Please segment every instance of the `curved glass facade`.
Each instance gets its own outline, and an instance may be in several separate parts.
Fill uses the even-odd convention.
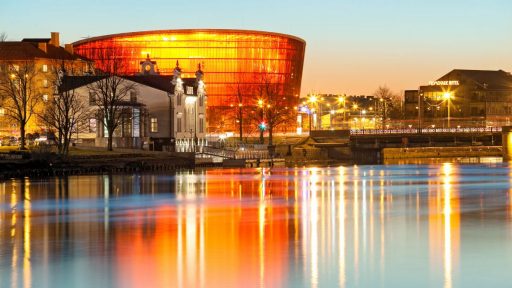
[[[237,91],[242,91],[241,102],[245,105],[256,105],[257,97],[255,86],[265,77],[282,86],[280,90],[289,100],[290,107],[298,105],[305,50],[305,40],[292,36],[267,32],[236,30],[165,30],[161,31],[149,31],[110,35],[91,38],[74,43],[75,53],[95,61],[96,67],[101,69],[102,64],[99,55],[105,50],[112,49],[122,59],[127,74],[135,74],[140,72],[140,63],[149,55],[152,61],[156,61],[157,71],[163,75],[172,75],[177,59],[182,69],[182,77],[193,77],[200,63],[205,75],[208,97],[208,123],[210,132],[221,132],[234,130],[236,124],[228,116],[232,107],[240,102]]]

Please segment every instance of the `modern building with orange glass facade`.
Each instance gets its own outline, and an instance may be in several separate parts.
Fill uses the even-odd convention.
[[[257,95],[254,88],[263,77],[270,77],[275,82],[282,86],[281,93],[288,98],[290,108],[298,106],[306,43],[303,39],[293,36],[269,32],[241,30],[209,29],[193,29],[191,30],[165,30],[134,32],[94,37],[73,43],[76,53],[95,62],[96,68],[101,69],[102,65],[100,55],[106,51],[111,50],[123,61],[125,74],[136,74],[140,72],[140,63],[149,55],[152,61],[156,61],[157,73],[171,76],[178,60],[184,78],[193,77],[199,63],[205,74],[205,82],[207,86],[208,104],[207,116],[209,131],[214,133],[236,130],[233,106],[241,103],[245,106],[257,106]],[[238,97],[238,91],[242,91],[242,97]],[[290,113],[297,113],[293,108]]]

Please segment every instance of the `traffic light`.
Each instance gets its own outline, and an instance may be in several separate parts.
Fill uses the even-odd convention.
[[[259,129],[263,131],[265,131],[267,127],[267,124],[265,122],[261,122],[259,125]]]

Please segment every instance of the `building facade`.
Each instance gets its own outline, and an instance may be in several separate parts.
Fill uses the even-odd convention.
[[[176,150],[182,152],[190,152],[199,147],[206,145],[206,104],[207,100],[206,87],[203,79],[204,74],[199,66],[195,78],[181,78],[181,69],[177,65],[173,76],[159,75],[155,72],[145,74],[147,61],[143,61],[141,65],[141,74],[133,76],[110,76],[123,78],[120,90],[125,89],[129,90],[119,105],[121,114],[118,127],[114,132],[113,146],[119,148],[145,148],[153,150]],[[90,108],[92,113],[86,129],[79,134],[80,143],[103,147],[107,145],[107,133],[102,122],[102,115],[98,114],[97,102],[92,87],[105,76],[66,77],[65,90],[74,90],[83,99],[89,99]]]
[[[104,62],[101,55],[106,51],[113,51],[124,63],[126,76],[139,73],[139,65],[142,60],[148,57],[155,61],[154,66],[148,65],[146,69],[152,69],[160,75],[173,75],[177,59],[183,69],[181,73],[183,78],[192,78],[199,64],[208,75],[207,131],[214,133],[222,133],[228,131],[237,131],[235,120],[236,109],[240,103],[243,107],[256,106],[258,99],[258,85],[267,80],[281,84],[280,94],[287,98],[289,108],[299,105],[299,97],[305,49],[305,41],[297,37],[276,33],[256,31],[212,29],[197,29],[193,30],[168,30],[136,32],[94,37],[73,43],[78,54],[94,61],[97,68],[101,69]],[[290,109],[290,113],[296,113],[294,109]],[[243,128],[248,131],[250,127]]]
[[[299,108],[298,123],[299,133],[308,129],[311,124],[311,130],[346,129],[371,129],[378,128],[382,125],[383,113],[385,107],[383,102],[379,101],[380,99],[374,96],[368,95],[349,95],[327,94],[312,94],[302,98]]]
[[[428,85],[420,86],[418,90],[406,90],[404,94],[404,100],[405,116],[416,128],[418,124],[423,127],[434,126],[439,127],[476,126],[480,127],[510,125],[512,118],[512,75],[502,70],[495,71],[481,70],[465,70],[455,69],[435,81],[430,81]]]
[[[18,70],[24,66],[33,66],[34,79],[31,83],[31,90],[38,94],[41,99],[34,112],[41,112],[46,102],[51,100],[55,93],[55,84],[58,73],[69,75],[84,75],[91,74],[93,70],[93,63],[74,53],[73,44],[66,44],[65,47],[60,47],[59,32],[51,32],[51,38],[36,38],[24,39],[21,41],[14,41],[0,42],[0,73],[5,73],[9,74],[11,69]],[[11,120],[5,114],[7,110],[3,105],[11,105],[4,95],[0,95],[0,136],[5,135],[18,135],[19,131],[17,124]],[[30,120],[27,126],[27,133],[31,133],[36,132],[40,133],[45,131],[46,127],[38,120],[35,114]]]

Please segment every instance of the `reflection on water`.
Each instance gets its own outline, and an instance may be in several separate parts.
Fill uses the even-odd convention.
[[[165,175],[119,175],[81,176],[46,179],[19,179],[0,183],[0,287],[376,287],[488,287],[507,286],[512,279],[508,269],[512,262],[512,200],[512,170],[505,164],[468,165],[436,164],[431,165],[381,166],[362,166],[327,168],[213,170]]]

